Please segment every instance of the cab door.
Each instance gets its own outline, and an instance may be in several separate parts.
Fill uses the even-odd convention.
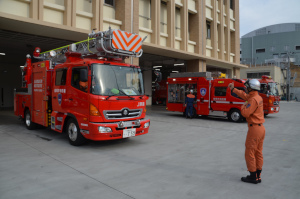
[[[68,79],[67,76],[68,68],[66,67],[62,68],[57,68],[54,73],[54,80],[53,78],[54,83],[52,91],[52,110],[55,111],[62,113],[64,113],[66,112],[67,100],[67,96],[66,92],[67,88],[67,83]]]
[[[76,118],[79,124],[79,126],[81,122],[86,121],[89,115],[89,93],[90,83],[88,80],[88,67],[84,66],[76,66],[71,69],[70,74],[71,72],[70,78],[71,76],[70,85],[67,91],[68,109],[68,113],[69,113],[73,114]]]

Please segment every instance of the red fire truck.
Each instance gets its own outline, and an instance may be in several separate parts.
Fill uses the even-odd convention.
[[[80,42],[42,53],[40,53],[40,48],[36,48],[33,56],[41,61],[35,63],[31,63],[31,58],[29,54],[25,65],[22,69],[23,82],[21,91],[16,90],[14,104],[14,114],[24,119],[27,128],[32,129],[38,125],[49,127],[53,130],[61,133],[66,132],[71,145],[82,145],[87,139],[94,140],[106,140],[119,139],[146,134],[149,130],[150,120],[145,118],[146,114],[146,101],[148,98],[144,93],[143,79],[140,67],[123,63],[123,60],[128,57],[140,57],[142,54],[142,41],[141,36],[119,30],[110,30],[89,34],[88,39]]]
[[[162,80],[159,82],[155,82],[155,84],[153,86],[153,92],[152,103],[155,104],[161,104],[166,105],[167,95],[167,84],[166,86],[167,81],[166,80]]]
[[[241,105],[246,102],[240,98],[229,89],[228,86],[229,83],[234,82],[235,88],[245,91],[244,80],[238,79],[213,79],[210,72],[187,72],[185,73],[171,73],[171,74],[167,81],[167,89],[168,93],[167,100],[167,110],[171,111],[175,111],[182,112],[185,116],[185,99],[187,94],[192,90],[194,91],[194,95],[196,96],[194,104],[194,116],[199,115],[205,116],[209,115],[216,116],[227,116],[229,120],[235,122],[239,122],[244,119],[241,114]]]
[[[271,76],[269,76],[263,75],[261,79],[258,79],[261,84],[260,96],[263,98],[264,108],[264,114],[266,115],[271,114],[278,113],[280,108],[279,105],[280,98],[277,87],[277,83],[273,80]]]

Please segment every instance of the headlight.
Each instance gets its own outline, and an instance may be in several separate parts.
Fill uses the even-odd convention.
[[[144,128],[148,128],[150,126],[150,122],[148,122],[144,124]]]
[[[109,127],[99,126],[98,129],[99,133],[108,133],[112,132],[112,129]]]
[[[274,108],[271,108],[271,111],[274,111]]]

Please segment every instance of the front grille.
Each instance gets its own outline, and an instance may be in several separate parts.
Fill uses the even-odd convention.
[[[143,109],[132,109],[124,108],[121,110],[107,110],[103,111],[103,113],[106,119],[110,120],[117,119],[124,119],[140,117]]]
[[[275,105],[279,105],[279,101],[274,101],[273,105],[274,104]]]

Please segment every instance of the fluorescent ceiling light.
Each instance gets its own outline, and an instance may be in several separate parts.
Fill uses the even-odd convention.
[[[0,55],[5,55],[5,53],[0,53]]]
[[[153,68],[159,68],[163,66],[161,66],[153,66]]]
[[[184,63],[179,63],[181,64],[174,64],[174,66],[184,65]]]
[[[177,73],[180,71],[173,71],[171,72]]]
[[[156,69],[154,70],[160,71],[160,69]]]

